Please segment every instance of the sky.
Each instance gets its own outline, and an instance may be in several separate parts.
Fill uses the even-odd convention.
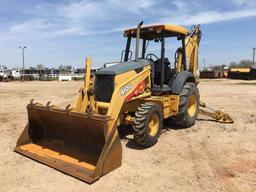
[[[126,39],[123,36],[123,29],[136,26],[139,22],[143,20],[145,25],[154,24],[174,24],[183,26],[190,29],[191,25],[200,24],[203,34],[200,46],[199,59],[199,65],[202,66],[203,58],[206,60],[206,66],[215,65],[228,64],[233,61],[238,61],[244,59],[252,59],[252,48],[256,46],[256,0],[155,0],[0,0],[0,65],[5,65],[9,68],[22,67],[22,60],[20,46],[26,46],[25,55],[25,67],[31,66],[34,67],[38,64],[43,64],[47,67],[57,67],[60,65],[71,65],[75,67],[83,67],[86,55],[92,57],[93,67],[98,67],[107,62],[120,60],[121,51],[125,48]]]

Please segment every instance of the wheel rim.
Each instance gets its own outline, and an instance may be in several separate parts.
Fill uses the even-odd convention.
[[[150,119],[149,124],[149,135],[151,136],[155,136],[159,128],[159,116],[155,113],[153,113]]]
[[[195,115],[197,107],[197,102],[195,93],[193,93],[190,97],[188,105],[188,114],[191,118],[192,117]]]

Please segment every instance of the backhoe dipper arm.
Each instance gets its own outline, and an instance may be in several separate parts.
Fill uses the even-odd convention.
[[[195,27],[194,25],[191,33],[190,36],[187,37],[185,41],[186,46],[187,62],[188,66],[188,70],[192,72],[194,75],[197,83],[198,81],[199,83],[199,79],[198,62],[198,51],[199,45],[201,38],[201,34],[200,25],[196,25]]]
[[[200,25],[195,25],[197,26],[193,26],[192,30],[189,36],[186,37],[185,41],[186,59],[187,67],[186,67],[188,71],[192,72],[194,74],[197,84],[199,81],[198,60],[198,51],[199,45],[201,38],[201,34]],[[182,50],[180,47],[177,51],[176,60],[177,58],[177,71],[179,72],[185,70],[183,66],[182,57]]]

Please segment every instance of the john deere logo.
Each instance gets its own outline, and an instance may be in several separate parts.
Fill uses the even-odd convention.
[[[126,85],[121,88],[121,96],[125,95],[125,94],[133,87],[129,84]]]

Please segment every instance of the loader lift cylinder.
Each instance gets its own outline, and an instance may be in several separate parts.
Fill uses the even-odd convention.
[[[89,88],[89,86],[91,71],[90,72],[91,68],[91,58],[90,57],[86,57],[86,63],[85,67],[86,69],[86,73],[84,85],[84,88],[87,89]]]

